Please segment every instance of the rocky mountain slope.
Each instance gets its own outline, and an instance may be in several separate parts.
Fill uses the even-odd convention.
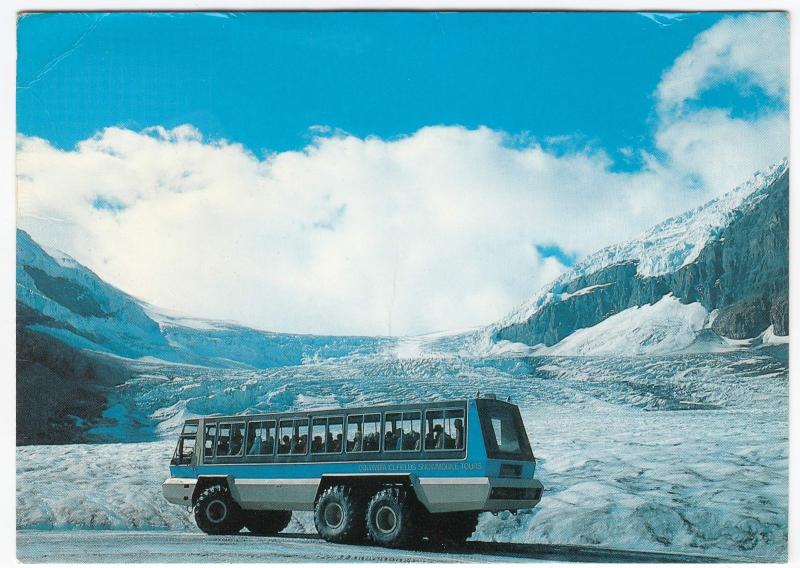
[[[775,336],[788,335],[788,252],[789,168],[785,160],[766,171],[755,174],[750,180],[730,193],[703,206],[657,225],[637,238],[599,251],[573,267],[493,328],[492,339],[532,345],[553,346],[578,330],[593,327],[610,317],[630,309],[654,304],[671,295],[685,305],[698,304],[709,312],[708,323],[718,336],[733,339],[753,338],[768,330]]]
[[[387,340],[367,337],[329,337],[265,332],[229,323],[168,315],[109,285],[91,271],[63,253],[43,250],[25,231],[17,230],[17,284],[17,444],[95,441],[90,431],[95,422],[109,410],[109,396],[131,376],[131,360],[186,364],[212,368],[272,368],[354,353],[373,353]]]

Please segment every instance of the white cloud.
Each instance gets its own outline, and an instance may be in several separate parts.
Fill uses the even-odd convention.
[[[109,127],[70,151],[58,150],[42,139],[18,137],[18,224],[41,243],[68,252],[112,284],[151,303],[193,315],[235,320],[257,327],[281,331],[350,334],[410,334],[484,324],[496,320],[565,268],[553,258],[541,258],[534,245],[555,243],[569,253],[584,254],[633,235],[652,224],[721,193],[786,154],[788,121],[781,112],[748,120],[731,118],[725,110],[708,110],[662,118],[655,139],[663,157],[644,155],[646,167],[636,172],[613,172],[606,153],[591,150],[553,154],[540,146],[487,128],[427,127],[401,139],[360,138],[316,127],[317,139],[301,152],[283,152],[259,159],[237,143],[206,140],[190,125],[168,130],[158,127],[139,132]]]
[[[752,14],[726,18],[696,37],[690,49],[683,53],[663,76],[657,90],[661,112],[679,110],[687,100],[695,99],[712,86],[732,80],[742,80],[747,84],[759,85],[766,93],[775,97],[786,98],[788,89],[789,55],[788,19],[784,13],[769,13],[765,14]]]
[[[729,190],[753,172],[788,155],[789,127],[788,105],[789,51],[788,20],[784,13],[762,13],[727,17],[697,36],[689,49],[678,57],[671,67],[665,71],[656,90],[659,124],[655,137],[656,146],[666,155],[665,165],[711,195],[718,195]],[[695,108],[685,102],[699,99],[705,91],[733,81],[741,87],[755,86],[784,105],[763,105],[746,118],[736,117],[729,108]]]

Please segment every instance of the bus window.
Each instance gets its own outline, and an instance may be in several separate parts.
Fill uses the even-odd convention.
[[[444,409],[442,410],[432,410],[426,411],[427,432],[425,442],[425,450],[450,450],[457,449],[459,450],[464,448],[464,409]]]
[[[343,417],[318,417],[313,419],[312,423],[311,446],[311,453],[340,453],[342,448],[343,436]]]
[[[496,459],[533,459],[533,454],[517,407],[488,401],[478,401],[478,413],[483,431],[488,457]]]
[[[325,453],[325,446],[327,423],[327,418],[314,418],[312,422],[311,447],[311,453]]]
[[[204,461],[207,462],[213,461],[215,440],[217,427],[213,422],[212,424],[206,424],[205,428],[204,443]]]
[[[343,417],[339,416],[340,417],[330,417],[328,420],[328,430],[326,438],[325,451],[328,453],[339,453],[342,451],[343,441]]]
[[[307,453],[308,443],[308,419],[286,419],[280,421],[280,438],[278,446],[278,454],[287,454],[298,455]]]
[[[384,451],[419,451],[420,447],[421,429],[421,416],[420,412],[398,412],[396,413],[387,413],[385,417],[384,430]]]
[[[380,414],[368,414],[366,415],[351,415],[347,417],[347,443],[346,448],[348,453],[377,452],[380,448]]]
[[[291,445],[291,441],[293,433],[293,420],[281,420],[277,453],[280,454],[289,454]]]
[[[347,417],[347,442],[346,446],[347,452],[359,453],[363,451],[363,423],[364,415],[352,415]]]
[[[245,424],[243,423],[233,423],[231,429],[231,438],[229,448],[229,456],[239,456],[243,454],[244,444],[244,430]]]
[[[171,461],[171,465],[186,465],[190,464],[194,455],[196,443],[197,424],[185,424],[177,445],[175,452]]]
[[[263,422],[251,422],[248,427],[247,455],[273,455],[275,446],[275,421],[265,421]]]
[[[381,414],[369,414],[364,416],[364,451],[371,452],[376,452],[380,450]]]
[[[221,423],[218,430],[215,454],[217,457],[226,456],[228,455],[230,446],[230,437],[231,423]]]
[[[403,414],[402,436],[401,449],[404,451],[419,451],[421,446],[421,416],[420,412],[407,412]]]

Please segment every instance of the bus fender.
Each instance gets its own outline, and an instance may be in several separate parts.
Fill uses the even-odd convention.
[[[228,488],[233,499],[238,503],[239,501],[239,496],[235,485],[233,476],[229,475],[199,475],[192,496],[192,504],[194,504],[202,492],[214,485],[222,485]]]

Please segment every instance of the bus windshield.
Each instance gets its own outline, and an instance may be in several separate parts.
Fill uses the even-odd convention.
[[[533,460],[533,455],[518,408],[512,405],[490,400],[477,400],[480,420],[488,457],[498,459],[508,459]]]

